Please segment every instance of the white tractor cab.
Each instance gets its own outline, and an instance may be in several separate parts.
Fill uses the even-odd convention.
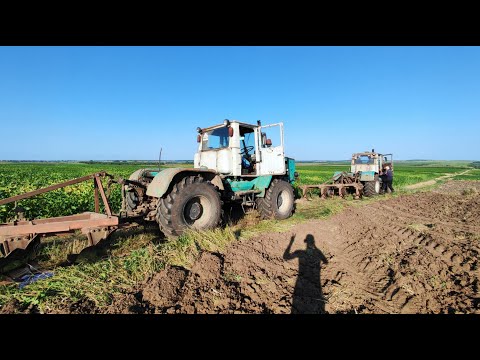
[[[367,196],[373,196],[380,193],[382,180],[380,175],[384,170],[386,166],[389,166],[393,173],[393,154],[384,154],[376,153],[373,148],[371,152],[364,152],[352,154],[351,163],[351,174],[358,174],[360,180],[364,186],[364,194]]]
[[[283,122],[264,126],[259,121],[254,125],[232,120],[226,120],[221,124],[205,128],[197,128],[198,151],[194,156],[194,168],[171,168],[160,170],[140,169],[133,173],[125,183],[123,198],[127,214],[141,216],[146,220],[156,220],[162,232],[169,236],[179,236],[188,228],[203,230],[215,227],[221,222],[224,205],[228,203],[239,203],[244,211],[244,207],[256,207],[263,218],[286,219],[292,215],[294,208],[294,193],[292,185],[298,175],[295,171],[295,160],[284,156]]]
[[[255,177],[265,175],[285,175],[288,171],[285,161],[284,150],[284,140],[283,123],[279,123],[262,126],[259,120],[256,126],[234,120],[225,120],[223,124],[202,129],[197,127],[199,147],[194,159],[194,168],[212,169],[221,175],[230,176]]]

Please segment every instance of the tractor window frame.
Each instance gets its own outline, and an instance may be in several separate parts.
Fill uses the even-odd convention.
[[[228,127],[224,126],[219,128],[213,129],[209,131],[204,132],[201,136],[202,136],[202,151],[207,151],[224,149],[229,147],[230,139],[228,132]],[[210,146],[212,145],[216,145],[217,142],[219,146]]]
[[[359,155],[355,160],[355,165],[374,165],[375,163],[375,158],[374,156],[364,155]],[[369,160],[365,162],[364,159],[366,158]]]

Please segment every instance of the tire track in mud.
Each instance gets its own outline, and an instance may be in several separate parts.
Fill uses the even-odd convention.
[[[355,247],[354,253],[366,254],[382,260],[389,265],[385,270],[385,264],[373,268],[380,275],[389,286],[381,290],[383,303],[394,307],[396,312],[431,312],[478,311],[478,232],[469,233],[461,238],[457,237],[459,232],[447,220],[432,224],[430,214],[437,213],[442,204],[435,202],[431,205],[435,195],[423,194],[382,201],[368,206],[368,215],[362,214],[360,209],[356,209],[347,214],[339,215],[346,218],[343,237],[348,245]],[[411,216],[402,212],[404,202],[411,203],[413,199],[418,206],[414,209],[424,208],[422,219],[427,220],[427,226],[423,225],[422,231],[412,229]],[[357,236],[347,229],[351,227],[348,218],[361,216],[357,221],[369,230],[358,232]],[[377,249],[371,248],[368,240],[375,238],[370,229],[380,232],[384,240],[373,242]],[[476,198],[466,199],[469,208],[479,205]],[[478,230],[478,226],[469,223],[468,219],[465,228]],[[367,275],[372,273],[367,265],[362,271]],[[356,259],[356,255],[347,257],[347,261]],[[360,243],[364,246],[361,250],[354,245]],[[377,225],[373,228],[367,228],[369,223]],[[426,212],[424,204],[431,204]],[[373,310],[366,306],[366,312]],[[356,240],[348,240],[351,235]],[[384,203],[389,203],[387,210]]]

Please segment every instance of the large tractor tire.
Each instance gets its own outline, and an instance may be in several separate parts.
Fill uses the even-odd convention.
[[[210,229],[217,227],[221,219],[222,209],[222,204],[219,193],[214,186],[208,181],[199,176],[189,176],[183,178],[173,186],[170,192],[158,200],[157,209],[157,221],[162,232],[168,236],[180,236],[185,230],[190,228],[200,230]]]
[[[129,190],[131,191],[127,191],[125,195],[125,200],[126,210],[129,212],[131,212],[136,209],[136,208],[139,204],[139,198],[137,192],[134,190]]]
[[[264,219],[276,219],[280,220],[288,218],[292,215],[294,206],[294,194],[292,186],[288,182],[274,178],[265,193],[265,198],[257,198],[257,206],[261,216]]]
[[[364,183],[363,194],[368,197],[372,197],[378,195],[380,192],[381,185],[379,180],[376,176],[374,181],[369,181]]]
[[[141,200],[135,188],[131,188],[127,185],[125,185],[125,201],[126,209],[129,213],[135,210],[137,206],[141,203]],[[129,180],[141,181],[143,171],[145,171],[148,169],[141,169],[134,172],[134,173],[130,175]],[[130,188],[131,189],[127,191],[126,190]]]

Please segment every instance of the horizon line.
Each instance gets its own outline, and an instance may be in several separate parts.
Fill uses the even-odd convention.
[[[114,159],[106,160],[95,160],[91,159],[87,160],[73,159],[64,160],[60,159],[51,159],[33,160],[29,159],[15,160],[0,160],[0,162],[147,162],[158,163],[158,160],[137,159],[131,160],[118,160]],[[454,159],[450,160],[440,159],[397,159],[393,161],[470,161],[474,162],[480,160],[468,159]],[[312,159],[310,160],[294,160],[297,162],[350,162],[350,159],[344,160],[324,160]],[[193,160],[176,159],[174,160],[162,160],[159,162],[168,162],[172,163],[179,162],[193,162]]]

